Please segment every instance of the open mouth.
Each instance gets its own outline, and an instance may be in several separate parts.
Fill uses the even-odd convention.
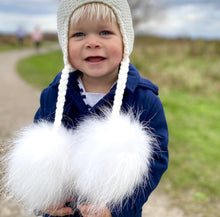
[[[101,62],[106,59],[106,58],[99,56],[90,56],[92,57],[87,57],[85,60],[88,62],[92,63],[96,63]]]

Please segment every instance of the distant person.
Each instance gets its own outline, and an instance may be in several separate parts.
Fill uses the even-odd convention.
[[[39,49],[40,46],[43,38],[43,35],[40,28],[39,27],[38,25],[37,28],[36,26],[32,34],[32,39],[34,42],[37,49]]]
[[[19,26],[16,32],[16,34],[18,41],[19,46],[23,46],[24,40],[24,36],[25,38],[26,33],[23,27],[21,26]]]

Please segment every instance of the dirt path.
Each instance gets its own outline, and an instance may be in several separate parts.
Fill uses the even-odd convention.
[[[0,53],[0,100],[1,104],[0,109],[0,151],[2,144],[7,144],[7,140],[13,132],[17,130],[21,127],[25,126],[32,123],[33,117],[39,105],[39,100],[40,92],[20,79],[16,72],[16,62],[23,58],[27,57],[36,53],[36,50],[20,50]],[[153,193],[148,202],[144,207],[143,213],[143,217],[184,217],[183,211],[176,207],[171,206],[169,198],[158,189],[158,190]],[[0,217],[34,217],[24,211],[18,203],[14,201],[9,198],[5,200],[0,202]],[[41,50],[41,52],[46,52],[46,50]]]

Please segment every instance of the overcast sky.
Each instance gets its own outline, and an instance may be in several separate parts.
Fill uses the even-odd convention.
[[[168,37],[177,37],[204,38],[211,39],[215,38],[220,39],[220,0],[148,0],[151,2],[152,10],[151,16],[147,16],[147,20],[136,27],[139,33],[144,33]],[[31,32],[37,24],[44,30],[42,31],[52,32],[56,31],[56,13],[58,5],[57,0],[0,0],[0,33],[7,32],[14,33],[19,26],[23,26],[27,32]],[[138,11],[139,14],[146,14],[146,10]]]

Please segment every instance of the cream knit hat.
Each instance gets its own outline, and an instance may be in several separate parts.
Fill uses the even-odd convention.
[[[124,54],[119,73],[116,91],[112,112],[112,114],[119,114],[121,107],[124,91],[126,84],[127,79],[127,75],[129,68],[129,56],[133,49],[134,35],[131,12],[127,0],[66,0],[62,0],[58,10],[57,18],[58,36],[61,47],[62,48],[64,64],[64,68],[62,71],[62,76],[60,81],[56,111],[54,127],[59,127],[61,124],[62,117],[65,100],[65,96],[67,87],[69,72],[74,70],[68,60],[68,35],[69,21],[72,14],[78,8],[83,5],[90,3],[100,3],[105,4],[111,8],[115,14],[118,22],[123,39],[124,49]]]

